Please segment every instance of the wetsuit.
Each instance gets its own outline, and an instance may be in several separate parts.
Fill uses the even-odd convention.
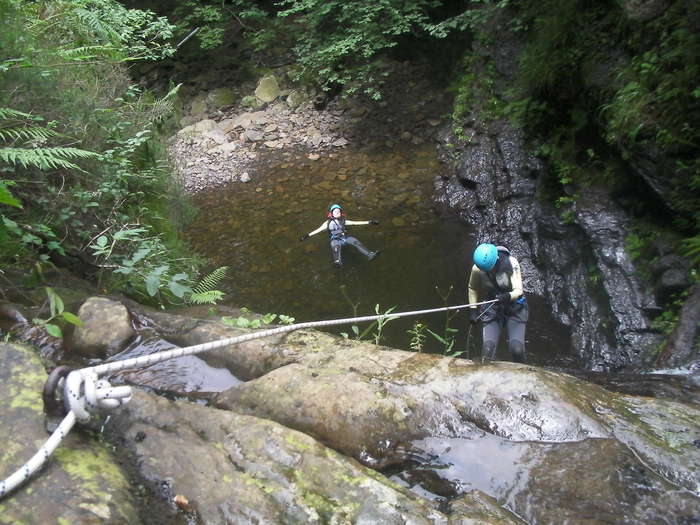
[[[346,227],[348,225],[365,225],[370,224],[370,221],[356,221],[348,220],[341,216],[338,218],[330,217],[318,228],[307,235],[311,236],[327,229],[329,234],[333,263],[338,267],[342,266],[342,255],[341,250],[343,245],[348,244],[354,247],[371,261],[377,254],[369,250],[356,238],[349,233]]]
[[[507,328],[508,345],[514,362],[525,362],[525,329],[529,314],[523,291],[522,277],[519,263],[509,252],[506,248],[499,246],[498,251],[499,257],[493,269],[488,272],[484,272],[475,265],[472,267],[469,283],[469,302],[472,303],[496,298],[498,294],[508,293],[511,299],[506,303],[495,303],[483,307],[483,314],[480,318],[483,323],[483,334],[482,361],[493,360],[495,356],[497,344],[503,327]]]

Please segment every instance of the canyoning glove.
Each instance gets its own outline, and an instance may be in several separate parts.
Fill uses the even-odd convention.
[[[379,221],[375,219],[371,219],[367,222],[369,222],[369,224],[374,225],[378,225],[379,223]]]
[[[497,299],[500,304],[506,304],[510,303],[511,300],[510,293],[506,292],[501,292],[497,294],[496,295],[495,299]]]
[[[305,234],[301,236],[299,240],[302,241],[303,241],[309,238],[309,235],[307,234]]]
[[[469,312],[469,323],[473,325],[477,323],[479,315],[478,316],[478,311],[476,308],[472,308]]]

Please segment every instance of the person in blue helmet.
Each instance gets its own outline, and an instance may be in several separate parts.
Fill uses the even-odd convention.
[[[477,246],[473,255],[473,265],[469,280],[469,303],[495,299],[499,302],[483,306],[481,315],[476,307],[470,307],[470,323],[475,324],[480,318],[483,325],[482,363],[494,359],[501,332],[504,327],[507,329],[508,345],[513,361],[522,363],[526,361],[525,344],[525,329],[529,313],[523,290],[522,276],[519,263],[510,253],[507,248],[489,243],[484,243]]]
[[[342,267],[342,246],[348,244],[354,247],[369,260],[373,260],[378,255],[379,251],[370,251],[356,238],[350,234],[347,228],[348,225],[378,225],[379,221],[372,219],[365,221],[357,221],[346,219],[345,215],[342,208],[339,204],[332,204],[329,209],[326,219],[317,229],[305,235],[301,236],[300,240],[303,241],[314,235],[323,231],[327,230],[329,234],[333,264],[338,268]]]

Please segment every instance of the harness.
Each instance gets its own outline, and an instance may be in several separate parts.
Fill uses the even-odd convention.
[[[346,218],[342,217],[338,219],[334,218],[329,218],[327,224],[328,233],[331,240],[337,240],[341,241],[345,239],[347,231],[345,224],[345,219]]]
[[[511,292],[513,288],[511,280],[513,269],[509,259],[510,253],[506,247],[499,246],[498,248],[499,256],[493,271],[483,272],[489,280],[496,292]],[[508,280],[508,282],[505,286],[498,283],[496,275],[504,273]],[[520,304],[525,304],[526,302],[524,294],[513,302]]]

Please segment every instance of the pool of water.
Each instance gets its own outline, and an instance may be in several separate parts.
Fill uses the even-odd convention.
[[[186,233],[194,248],[212,259],[215,264],[231,268],[223,286],[228,304],[247,307],[256,312],[285,314],[304,321],[366,315],[396,307],[396,312],[465,303],[470,257],[475,245],[469,227],[435,205],[432,198],[434,181],[446,169],[438,160],[433,147],[423,146],[388,151],[349,150],[312,160],[302,153],[287,152],[263,154],[250,183],[238,183],[197,195],[195,203],[201,211]],[[412,338],[407,332],[419,321],[440,337],[424,332],[423,352],[445,352],[445,346],[438,338],[455,337],[449,352],[459,351],[473,357],[480,353],[480,329],[469,333],[466,312],[460,312],[448,318],[444,313],[390,321],[381,331],[381,343],[394,347],[408,349]],[[531,314],[527,338],[530,363],[575,367],[568,329],[554,320],[543,300],[529,295]],[[351,227],[352,233],[371,250],[382,250],[376,260],[368,261],[350,246],[343,247],[344,268],[338,269],[332,266],[328,238],[324,232],[302,242],[298,238],[323,224],[329,204],[338,202],[344,207],[347,218],[356,220],[377,219],[380,225]],[[354,337],[353,327],[345,326],[333,330]],[[510,359],[503,343],[496,358]],[[365,324],[357,328],[360,333],[369,325]]]

